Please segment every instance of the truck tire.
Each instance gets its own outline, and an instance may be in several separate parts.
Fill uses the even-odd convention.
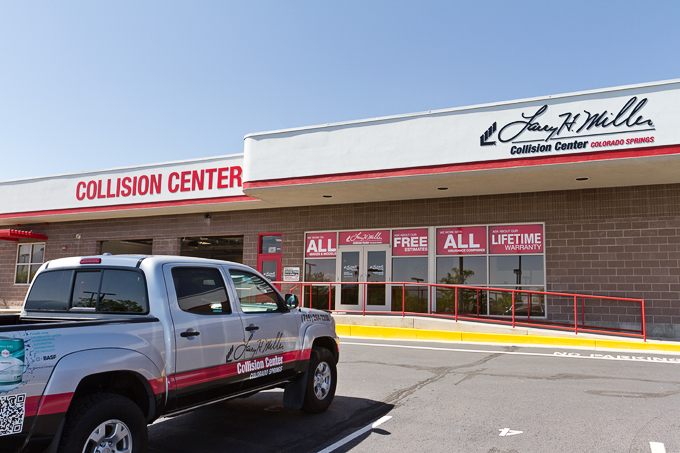
[[[139,407],[131,400],[121,395],[108,393],[101,393],[86,396],[76,401],[73,411],[69,410],[64,428],[64,432],[58,449],[59,453],[101,453],[105,452],[116,453],[122,452],[131,453],[142,453],[146,452],[148,434],[146,421]]]
[[[322,348],[313,348],[310,356],[309,369],[302,411],[309,413],[319,413],[325,411],[331,404],[335,393],[337,381],[337,373],[336,364],[333,355],[328,349]]]

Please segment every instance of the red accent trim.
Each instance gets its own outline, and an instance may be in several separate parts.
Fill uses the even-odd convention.
[[[165,379],[166,378],[163,377],[159,378],[148,380],[148,382],[155,396],[156,395],[163,394],[166,390]]]
[[[296,185],[371,179],[422,175],[496,169],[512,168],[571,163],[577,163],[606,160],[613,160],[630,158],[680,154],[680,146],[676,145],[652,148],[640,148],[617,151],[607,151],[555,156],[544,156],[540,157],[507,159],[490,162],[474,162],[458,164],[426,166],[403,169],[390,169],[362,172],[356,172],[328,175],[321,175],[297,178],[289,178],[244,182],[243,186],[244,190],[251,189]]]
[[[11,229],[0,230],[0,240],[18,241],[20,239],[33,239],[46,240],[49,238],[45,235],[40,233],[35,233],[31,231],[26,231]]]
[[[37,414],[41,396],[34,396],[30,397],[27,397],[25,403],[25,416],[28,417],[34,416]]]
[[[48,395],[44,395],[40,403],[37,413],[38,416],[60,413],[66,412],[75,393],[61,393],[63,394]]]
[[[84,258],[80,260],[80,264],[100,264],[101,262],[101,258]]]
[[[188,200],[131,204],[93,207],[76,208],[23,212],[0,214],[0,218],[31,217],[42,215],[77,214],[76,213],[122,211],[127,210],[149,208],[172,207],[176,206],[199,205],[204,204],[206,205],[231,202],[260,201],[259,199],[244,195],[237,196]]]
[[[175,388],[180,389],[208,382],[238,375],[237,365],[256,360],[261,360],[276,356],[283,356],[283,364],[304,360],[305,353],[309,359],[310,350],[302,351],[298,350],[289,352],[262,357],[255,357],[250,359],[228,364],[176,374],[170,377],[175,383]],[[247,376],[250,372],[242,372],[241,375]]]
[[[283,280],[282,271],[282,255],[283,247],[281,247],[281,252],[277,253],[264,253],[262,250],[262,238],[265,236],[278,236],[283,237],[283,233],[260,233],[258,236],[258,245],[257,268],[258,271],[263,274],[263,262],[268,261],[266,262],[276,261],[276,277],[271,281],[276,281]],[[280,291],[281,289],[281,285],[275,284],[276,288]]]

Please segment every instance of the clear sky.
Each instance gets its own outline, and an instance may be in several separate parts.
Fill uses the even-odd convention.
[[[243,137],[248,133],[375,117],[680,78],[680,1],[580,1],[470,1],[328,0],[306,1],[109,0],[55,1],[0,0],[0,181],[231,154],[243,152]]]

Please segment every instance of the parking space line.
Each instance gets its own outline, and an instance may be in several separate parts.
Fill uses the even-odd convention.
[[[392,418],[392,416],[384,416],[372,424],[370,424],[363,428],[344,438],[321,451],[318,453],[329,453],[348,443],[356,438],[377,427]]]
[[[495,354],[514,355],[548,357],[574,358],[583,359],[606,360],[628,361],[652,363],[680,364],[680,358],[672,357],[660,357],[644,355],[623,355],[619,354],[615,355],[596,353],[585,355],[575,352],[562,352],[558,351],[551,353],[520,352],[516,351],[489,350],[475,349],[449,348],[418,346],[378,343],[348,342],[344,341],[340,345],[354,345],[411,349],[441,351],[455,352],[476,353]]]
[[[665,446],[663,443],[655,442],[650,442],[651,453],[666,453]]]

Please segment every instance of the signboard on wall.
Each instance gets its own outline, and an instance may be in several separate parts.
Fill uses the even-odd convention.
[[[425,228],[417,229],[395,230],[392,233],[392,256],[413,256],[428,255],[428,229]]]
[[[474,227],[452,227],[438,228],[436,231],[437,255],[456,255],[487,254],[486,227],[480,226]]]
[[[500,167],[524,165],[510,161],[539,157],[551,157],[608,151],[614,152],[680,144],[680,128],[676,127],[680,117],[680,80],[662,82],[474,106],[344,123],[341,127],[334,124],[299,129],[293,134],[270,133],[252,134],[245,138],[245,150],[253,154],[245,174],[246,180],[261,181],[384,170],[387,160],[391,169],[411,169],[418,167],[487,162],[497,162]],[[282,152],[296,157],[283,161],[279,158]]]
[[[363,245],[386,244],[390,243],[390,230],[376,230],[374,231],[360,231],[340,232],[340,245]]]
[[[325,233],[311,233],[306,235],[305,258],[335,257],[337,249],[337,233],[333,232],[327,232]]]
[[[300,280],[300,267],[284,267],[283,272],[283,281],[286,282],[299,282]]]
[[[243,170],[244,160],[242,154],[218,157],[72,174],[18,181],[0,182],[0,198],[4,201],[0,215],[8,213],[33,213],[45,211],[55,215],[61,212],[71,213],[75,210],[86,211],[101,209],[140,209],[148,207],[187,206],[215,201],[251,201],[243,193]],[[26,196],[27,193],[40,195]]]
[[[530,225],[513,225],[493,226],[489,227],[489,254],[512,254],[535,253],[543,253],[544,247],[544,240],[543,225],[539,224],[534,224]]]

